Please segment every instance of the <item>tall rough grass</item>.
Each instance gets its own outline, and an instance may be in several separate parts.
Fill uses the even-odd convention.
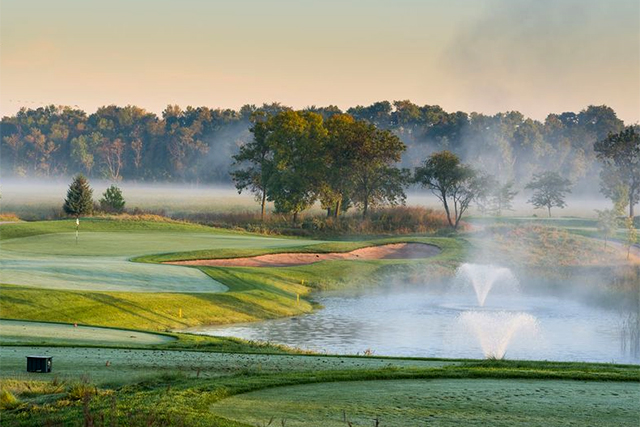
[[[263,223],[258,213],[251,212],[233,213],[202,213],[185,216],[183,219],[207,225],[224,228],[238,229],[268,235],[277,234],[303,236],[324,235],[379,235],[390,234],[435,233],[441,230],[449,228],[444,213],[423,207],[411,207],[401,206],[375,210],[364,220],[356,213],[345,215],[339,218],[334,218],[323,215],[303,214],[297,222],[293,223],[290,217],[271,213]]]

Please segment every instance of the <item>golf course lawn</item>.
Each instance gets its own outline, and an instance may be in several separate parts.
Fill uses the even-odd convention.
[[[224,232],[184,225],[182,231],[177,224],[164,224],[166,229],[156,226],[148,229],[143,221],[136,228],[123,222],[122,230],[107,228],[97,221],[82,221],[83,229],[76,245],[75,238],[75,223],[71,221],[58,221],[49,223],[51,228],[34,228],[32,223],[3,225],[0,229],[2,249],[0,256],[2,283],[52,289],[135,292],[223,292],[227,288],[198,270],[166,265],[153,265],[129,262],[130,257],[152,254],[198,250],[294,248],[319,242],[299,239],[267,238]],[[19,235],[20,230],[24,232],[24,237],[6,238]],[[44,234],[31,234],[40,231]],[[94,229],[106,231],[90,231]]]
[[[88,414],[97,419],[111,420],[119,425],[142,426],[156,425],[217,427],[268,425],[272,418],[279,426],[285,417],[285,425],[341,425],[343,410],[353,425],[373,425],[373,417],[380,416],[382,426],[423,425],[426,420],[435,425],[635,425],[638,413],[636,406],[640,393],[638,368],[626,365],[540,362],[460,361],[302,355],[236,354],[188,351],[58,347],[6,347],[1,349],[0,386],[5,394],[4,407],[11,409],[3,414],[8,425],[22,426],[45,425],[82,425]],[[53,374],[28,374],[24,372],[26,354],[53,355]],[[172,420],[159,424],[151,423],[155,419]]]
[[[182,223],[98,219],[81,221],[80,239],[76,245],[73,220],[0,225],[1,313],[0,329],[0,403],[7,426],[62,425],[86,425],[89,418],[105,425],[230,426],[281,425],[346,425],[342,414],[354,425],[371,425],[378,415],[381,427],[413,425],[637,425],[640,372],[636,366],[603,364],[511,361],[434,360],[401,358],[333,356],[298,354],[292,349],[234,339],[174,333],[150,333],[201,325],[246,322],[308,313],[315,308],[306,297],[311,291],[361,286],[401,273],[409,280],[451,273],[464,257],[466,241],[461,238],[409,236],[351,241],[319,241],[291,238],[273,238]],[[193,267],[162,265],[165,261],[242,257],[285,252],[345,252],[368,246],[402,242],[426,243],[438,246],[442,251],[428,259],[335,260],[288,267]],[[34,354],[53,356],[52,374],[27,373],[25,356]]]
[[[303,297],[314,289],[345,286],[374,277],[381,277],[383,272],[419,267],[423,273],[425,264],[433,265],[434,270],[452,268],[461,253],[461,243],[454,239],[409,237],[404,239],[377,239],[352,242],[329,242],[292,238],[273,238],[177,222],[93,219],[81,221],[80,240],[75,244],[75,221],[56,221],[0,225],[0,266],[2,277],[0,309],[4,318],[70,323],[161,331],[186,328],[206,324],[223,324],[255,321],[312,312],[313,305]],[[328,261],[310,265],[283,268],[191,267],[160,264],[164,261],[213,257],[247,256],[292,251],[315,252],[347,251],[371,245],[391,243],[399,240],[437,244],[443,251],[429,260]]]
[[[228,398],[213,405],[210,409],[218,415],[252,425],[261,425],[274,418],[274,425],[280,425],[281,420],[286,420],[286,425],[291,427],[317,425],[329,427],[346,425],[343,417],[357,426],[372,425],[377,416],[382,427],[397,427],[427,425],[450,426],[512,426],[516,425],[539,426],[637,426],[639,421],[638,402],[640,392],[638,383],[623,383],[498,379],[435,379],[431,380],[416,380],[366,381],[314,384],[265,389]]]
[[[293,355],[225,353],[198,351],[71,347],[16,346],[3,346],[0,350],[1,363],[0,370],[0,378],[15,378],[37,380],[50,380],[52,376],[71,381],[79,381],[84,375],[97,385],[120,385],[133,383],[165,373],[180,374],[190,378],[208,378],[251,373],[270,374],[301,372],[395,368],[433,368],[457,363],[453,362],[412,359],[399,359],[302,355]],[[33,354],[53,356],[53,376],[26,372],[25,356]]]
[[[29,342],[34,343],[74,344],[126,345],[133,346],[166,344],[177,339],[167,335],[156,334],[118,329],[83,326],[76,326],[69,324],[64,324],[7,320],[0,320],[0,344]]]

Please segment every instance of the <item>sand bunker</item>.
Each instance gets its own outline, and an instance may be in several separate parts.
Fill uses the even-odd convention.
[[[252,257],[221,259],[212,259],[169,262],[170,264],[183,265],[210,266],[222,266],[233,267],[237,266],[248,267],[280,267],[304,265],[330,260],[368,260],[391,259],[422,259],[431,257],[440,253],[440,249],[436,246],[419,243],[400,243],[362,248],[350,252],[340,253],[292,253],[270,254]]]

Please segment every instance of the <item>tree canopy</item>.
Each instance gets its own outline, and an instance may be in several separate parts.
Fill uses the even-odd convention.
[[[450,151],[441,151],[431,155],[425,160],[424,165],[415,169],[414,181],[418,183],[432,191],[440,200],[443,204],[449,225],[454,228],[458,227],[463,215],[468,208],[472,200],[486,187],[486,181],[478,179],[478,173],[471,167],[462,163],[459,157]]]
[[[377,129],[373,124],[339,113],[333,114],[325,121],[320,113],[309,111],[297,111],[287,110],[272,115],[260,116],[251,129],[254,139],[239,148],[239,153],[234,157],[236,168],[231,175],[239,191],[247,189],[253,192],[261,202],[264,219],[264,204],[266,200],[272,201],[277,212],[293,214],[294,222],[297,214],[319,200],[329,213],[337,217],[353,203],[361,209],[364,217],[372,206],[401,203],[405,200],[404,189],[409,173],[395,166],[405,148],[399,138],[389,131]]]
[[[254,115],[272,116],[292,109],[277,103],[259,106],[246,105],[237,110],[202,107],[168,105],[159,116],[136,106],[104,106],[90,114],[75,107],[55,106],[20,110],[15,115],[3,118],[0,126],[2,155],[0,159],[3,175],[34,177],[66,176],[80,172],[91,178],[105,178],[116,182],[120,180],[196,182],[228,182],[237,149],[253,139]],[[589,106],[582,111],[548,115],[543,121],[533,120],[516,111],[488,115],[458,111],[448,112],[436,105],[417,105],[408,100],[376,102],[368,106],[356,106],[345,111],[355,120],[369,123],[398,137],[406,145],[399,167],[414,168],[432,152],[446,150],[456,153],[463,162],[473,162],[480,170],[491,170],[501,182],[528,182],[534,174],[554,169],[581,186],[585,176],[597,176],[601,169],[594,150],[594,143],[624,130],[624,124],[610,107],[604,106]],[[337,107],[330,105],[325,107],[312,106],[303,111],[319,114],[325,122],[344,113]]]
[[[594,149],[598,157],[604,164],[601,174],[601,184],[602,192],[609,197],[616,203],[625,198],[625,202],[629,207],[629,216],[634,217],[634,207],[640,200],[640,135],[634,127],[630,126],[618,133],[611,133],[605,138],[595,143]]]

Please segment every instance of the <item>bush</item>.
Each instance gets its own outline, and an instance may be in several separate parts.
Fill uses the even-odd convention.
[[[20,219],[15,213],[11,213],[7,212],[9,213],[1,213],[0,216],[0,221],[7,222],[15,222],[20,221]]]
[[[13,409],[19,406],[20,402],[12,393],[7,390],[2,389],[4,390],[0,390],[0,409],[4,410],[8,410]]]

